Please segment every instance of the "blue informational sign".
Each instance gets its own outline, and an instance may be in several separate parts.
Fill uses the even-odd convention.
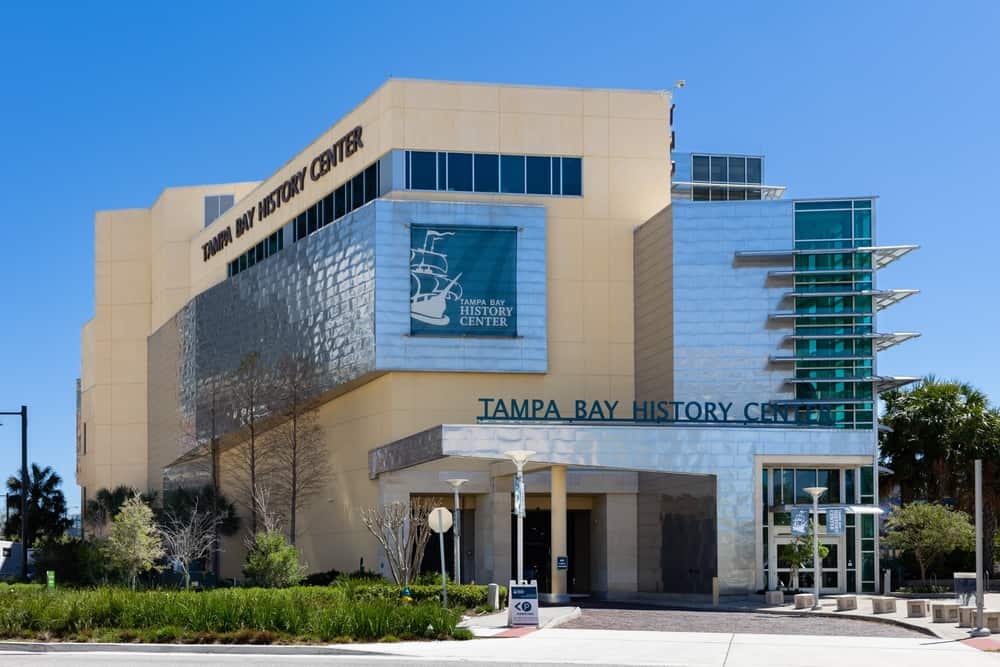
[[[410,271],[411,335],[517,336],[516,272],[517,230],[513,228],[443,225],[412,225],[411,230]]]
[[[565,556],[557,556],[557,570],[568,570],[568,558]]]
[[[843,535],[845,528],[845,510],[842,508],[829,508],[827,511],[827,516],[826,531],[828,535]]]
[[[806,509],[793,509],[791,519],[791,533],[794,535],[807,535],[809,531],[809,511]]]

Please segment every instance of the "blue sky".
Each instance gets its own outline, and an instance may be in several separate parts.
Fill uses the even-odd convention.
[[[21,3],[6,8],[0,31],[0,107],[3,259],[0,263],[0,411],[30,405],[32,460],[54,465],[66,480],[71,505],[79,504],[74,478],[75,380],[79,374],[79,328],[93,314],[93,213],[99,209],[148,207],[165,186],[262,179],[292,156],[390,76],[580,86],[663,89],[682,78],[688,85],[676,96],[678,149],[764,153],[768,183],[789,184],[789,196],[879,195],[880,242],[921,244],[922,249],[881,273],[881,287],[918,287],[922,293],[883,313],[881,330],[921,331],[924,337],[883,354],[879,365],[884,373],[956,377],[971,381],[1000,402],[997,344],[1000,225],[991,202],[1000,179],[996,37],[1000,32],[1000,10],[995,3],[813,3],[535,2],[496,3],[117,3]],[[18,420],[6,417],[0,431],[0,474],[17,468]]]

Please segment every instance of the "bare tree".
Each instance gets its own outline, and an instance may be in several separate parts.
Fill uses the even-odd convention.
[[[259,352],[250,352],[243,357],[238,368],[231,374],[230,389],[233,400],[234,417],[247,439],[235,450],[238,458],[235,475],[242,501],[250,513],[250,535],[257,533],[259,516],[254,498],[258,488],[264,484],[270,469],[270,462],[259,438],[260,419],[269,412],[269,406],[274,403],[274,386],[260,358]]]
[[[325,486],[331,474],[328,450],[315,411],[307,411],[307,401],[316,394],[317,380],[315,368],[309,359],[301,357],[285,357],[278,365],[276,372],[276,384],[281,413],[285,421],[269,433],[268,445],[273,457],[272,479],[279,494],[279,501],[287,514],[289,525],[289,542],[294,545],[296,541],[298,511]]]
[[[190,589],[190,569],[193,562],[210,556],[215,549],[221,517],[210,508],[200,510],[196,498],[193,507],[187,516],[182,516],[178,513],[168,512],[160,527],[160,530],[167,555],[178,564],[184,577],[185,589]]]
[[[408,504],[398,500],[382,507],[366,508],[361,510],[362,521],[371,534],[375,537],[384,550],[393,580],[400,585],[408,585],[418,573],[431,532],[428,522],[428,515],[436,504],[432,498],[412,498]]]
[[[266,486],[258,486],[255,490],[252,499],[254,510],[259,518],[258,531],[263,533],[280,532],[282,522],[282,518],[280,513],[274,509],[270,488]],[[255,533],[250,535],[244,540],[245,544],[249,545],[253,543]]]

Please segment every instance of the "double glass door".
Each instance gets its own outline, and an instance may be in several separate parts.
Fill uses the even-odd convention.
[[[775,538],[776,569],[777,583],[782,589],[809,591],[813,589],[815,573],[811,556],[799,569],[794,577],[789,554],[794,550],[792,537],[780,536]],[[821,594],[843,593],[846,589],[846,583],[844,579],[844,565],[842,561],[844,546],[842,537],[828,537],[820,536],[819,543],[828,548],[828,554],[822,560],[820,590]]]

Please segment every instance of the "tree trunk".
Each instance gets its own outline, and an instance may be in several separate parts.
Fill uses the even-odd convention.
[[[298,432],[297,417],[297,406],[294,407],[292,419],[292,441],[291,464],[290,505],[289,509],[290,515],[290,544],[294,546],[296,542],[296,515],[297,493],[297,471],[297,436]]]
[[[257,506],[255,498],[257,492],[256,475],[255,427],[253,416],[251,413],[249,425],[250,425],[250,437],[249,441],[250,453],[250,465],[251,517],[251,534],[256,535],[257,531]]]
[[[923,559],[917,558],[920,571],[920,576],[922,585],[926,585],[926,565]]]

